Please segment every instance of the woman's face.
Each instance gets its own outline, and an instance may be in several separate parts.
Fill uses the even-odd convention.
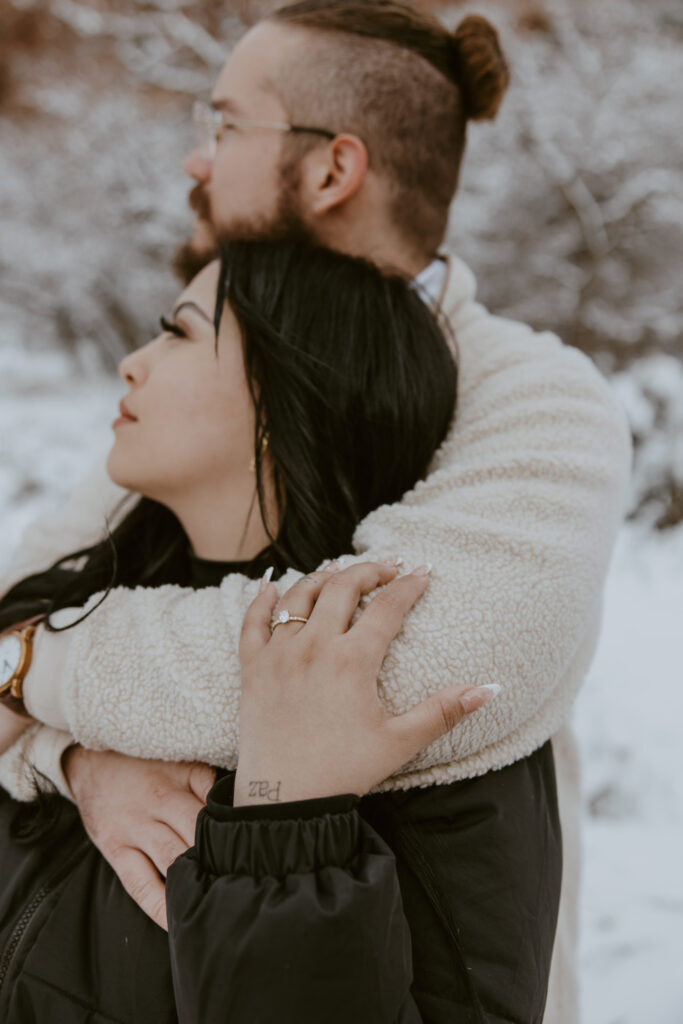
[[[184,290],[168,320],[174,326],[122,360],[118,372],[131,389],[122,401],[125,412],[135,419],[123,417],[114,423],[115,440],[106,464],[110,476],[117,484],[177,509],[193,500],[207,500],[217,493],[235,495],[248,487],[253,492],[255,475],[250,471],[254,431],[254,410],[245,375],[239,326],[227,303],[222,316],[216,355],[213,321],[219,266],[216,260],[203,269]]]

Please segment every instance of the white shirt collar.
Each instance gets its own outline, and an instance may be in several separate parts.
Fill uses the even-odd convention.
[[[441,295],[448,268],[446,262],[441,257],[437,257],[420,272],[411,282],[411,286],[417,289],[424,301],[432,305],[436,305]]]

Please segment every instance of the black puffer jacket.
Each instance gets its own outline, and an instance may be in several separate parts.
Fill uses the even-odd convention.
[[[540,751],[510,767],[467,782],[366,797],[344,796],[276,805],[233,808],[234,772],[213,787],[206,809],[199,816],[195,846],[173,864],[167,882],[172,964],[181,1024],[227,1021],[273,1024],[415,1024],[420,1021],[501,1024],[542,1021],[557,909],[560,878],[560,843],[550,741]]]
[[[0,1020],[5,1024],[221,1024],[406,1024],[421,1021],[437,1024],[541,1024],[559,899],[561,850],[551,742],[508,768],[466,782],[363,797],[347,796],[260,807],[232,808],[233,772],[215,785],[197,823],[197,845],[173,864],[167,880],[170,938],[138,909],[84,833],[74,806],[60,799],[57,821],[46,842],[26,846],[8,836],[17,805],[0,790]]]

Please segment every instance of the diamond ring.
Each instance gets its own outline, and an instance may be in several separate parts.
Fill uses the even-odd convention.
[[[271,634],[277,626],[282,624],[286,624],[290,622],[300,622],[305,623],[309,621],[306,617],[292,615],[288,610],[282,610],[271,625]]]

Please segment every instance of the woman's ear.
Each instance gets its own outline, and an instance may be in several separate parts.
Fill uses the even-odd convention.
[[[368,170],[369,158],[365,144],[354,134],[339,134],[326,147],[312,150],[305,159],[302,175],[307,207],[315,215],[320,216],[342,205],[356,195],[362,186]]]

